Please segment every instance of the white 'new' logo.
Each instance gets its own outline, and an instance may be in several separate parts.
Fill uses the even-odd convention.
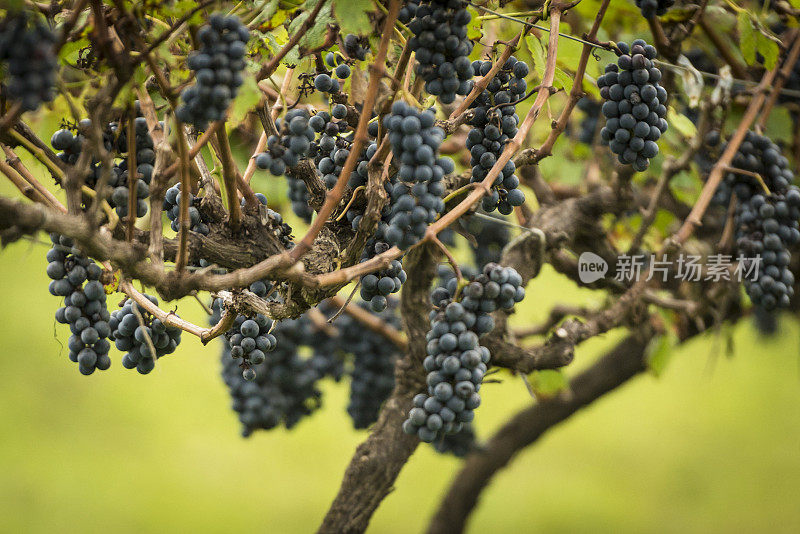
[[[585,252],[580,255],[578,262],[578,272],[579,278],[583,283],[588,284],[603,278],[608,271],[608,264],[603,258],[591,252]]]

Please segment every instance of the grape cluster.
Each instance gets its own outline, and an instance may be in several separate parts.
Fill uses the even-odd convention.
[[[149,187],[153,175],[155,159],[154,144],[149,132],[147,123],[144,117],[136,117],[135,122],[135,133],[136,167],[138,179],[136,183],[137,210],[136,217],[143,217],[147,212],[148,206],[145,199],[150,195]],[[117,171],[112,173],[112,179],[109,184],[114,188],[111,197],[111,204],[120,217],[128,216],[129,186],[129,158],[124,156],[128,153],[127,128],[119,127],[115,122],[108,126],[113,134],[117,134],[117,152],[123,159],[117,167]]]
[[[232,407],[236,411],[243,426],[242,433],[245,438],[258,429],[269,430],[282,423],[288,430],[320,406],[321,393],[317,387],[317,382],[322,376],[319,370],[319,362],[314,362],[314,358],[302,358],[299,354],[300,349],[308,340],[308,328],[302,319],[282,321],[274,326],[272,334],[280,341],[264,361],[249,368],[253,375],[251,380],[246,380],[240,362],[230,354],[233,349],[226,338],[222,355],[222,375],[233,400]]]
[[[103,271],[98,265],[74,248],[74,242],[68,237],[54,233],[50,235],[52,246],[46,257],[48,264],[46,271],[51,280],[49,291],[55,296],[64,297],[64,306],[57,310],[55,316],[57,322],[69,325],[72,334],[68,342],[70,360],[78,364],[80,372],[85,375],[92,374],[96,369],[105,370],[109,368],[111,363],[108,354],[111,345],[108,340],[111,330],[109,323],[110,316],[106,306],[106,294],[100,279]]]
[[[732,161],[732,166],[760,176],[764,183],[749,175],[733,172],[726,173],[725,181],[730,191],[737,196],[737,204],[734,221],[736,230],[736,246],[738,255],[750,258],[761,257],[757,278],[745,280],[745,288],[753,304],[769,312],[775,309],[788,307],[794,294],[794,277],[788,265],[791,259],[790,249],[800,243],[800,230],[797,223],[800,218],[800,189],[791,185],[794,175],[779,147],[766,137],[749,130]]]
[[[113,312],[109,321],[111,332],[111,338],[114,342],[117,349],[125,353],[122,360],[122,365],[128,369],[136,368],[140,374],[147,374],[154,369],[156,359],[175,351],[181,340],[181,331],[178,327],[169,326],[130,299],[121,309]],[[146,299],[158,306],[158,299],[154,296],[144,294]],[[138,322],[141,316],[142,323]]]
[[[351,68],[343,56],[334,52],[327,52],[325,59],[325,64],[333,70],[319,73],[315,76],[313,84],[315,89],[321,92],[333,94],[338,93],[342,84],[351,74]],[[351,34],[345,40],[345,46],[349,42],[351,47],[349,52],[346,47],[345,51],[352,59],[359,59],[363,60],[366,56],[366,49],[360,48],[359,40],[356,36]]]
[[[414,18],[418,8],[420,4],[420,0],[408,0],[403,3],[398,14],[398,19],[402,24],[407,24]]]
[[[737,256],[745,258],[743,267],[757,271],[758,277],[749,276],[745,280],[745,288],[754,306],[768,312],[788,306],[794,293],[794,277],[788,266],[791,259],[790,249],[800,242],[800,230],[797,223],[800,218],[800,189],[792,185],[794,177],[787,158],[782,155],[780,148],[767,137],[748,131],[732,161],[732,170],[726,173],[713,201],[727,207],[733,194],[737,198],[734,220]],[[713,132],[705,138],[706,147],[713,152],[725,149],[718,132]],[[760,264],[756,266],[751,263],[760,257]]]
[[[347,56],[355,60],[364,61],[370,49],[368,38],[363,38],[353,34],[347,34],[343,40],[343,49]]]
[[[492,262],[499,262],[503,248],[508,242],[510,238],[509,226],[503,224],[503,220],[498,216],[492,216],[499,222],[493,222],[477,217],[471,217],[467,219],[464,224],[466,230],[474,236],[476,244],[471,246],[471,249],[475,265],[485,265]]]
[[[25,13],[9,13],[4,20],[0,21],[0,62],[6,63],[7,77],[6,93],[10,99],[19,103],[24,111],[36,110],[42,103],[51,101],[54,96],[53,87],[58,63],[54,48],[56,39],[52,31],[43,23],[36,21],[31,22]]]
[[[278,340],[269,332],[273,322],[262,314],[256,314],[252,319],[240,315],[236,318],[233,328],[225,334],[230,346],[230,356],[235,359],[241,359],[239,366],[243,369],[242,373],[244,380],[252,380],[257,376],[253,366],[263,363],[266,359],[266,353],[274,350]]]
[[[333,52],[328,52],[325,57],[325,63],[328,67],[332,68],[335,75],[340,81],[342,81],[350,77],[351,69],[344,57],[337,53]]]
[[[196,35],[201,48],[187,58],[187,65],[195,74],[196,83],[183,91],[181,95],[183,102],[176,111],[177,117],[185,123],[192,124],[198,129],[204,129],[208,123],[223,119],[231,101],[235,98],[239,87],[243,84],[242,72],[245,67],[245,56],[250,33],[235,15],[214,14],[208,18],[209,24],[202,27]]]
[[[399,168],[397,175],[398,179],[391,192],[391,217],[385,233],[386,243],[404,249],[413,245],[423,238],[429,224],[433,222],[444,208],[443,196],[445,188],[441,178],[454,171],[454,163],[448,158],[438,158],[438,149],[444,137],[443,131],[434,125],[435,117],[431,109],[421,112],[398,100],[392,105],[391,112],[384,119],[383,124],[387,128],[395,163]]]
[[[491,331],[494,327],[493,311],[501,309],[509,310],[524,298],[525,292],[520,275],[513,269],[490,263],[459,292],[458,278],[451,278],[446,287],[439,287],[432,292],[431,298],[434,309],[431,313],[431,329],[428,334],[427,356],[423,363],[427,376],[428,391],[415,396],[407,419],[403,424],[404,432],[417,435],[422,441],[431,442],[446,435],[459,432],[464,424],[473,421],[474,411],[481,402],[479,391],[490,360],[490,351],[479,343],[479,336]]]
[[[664,15],[674,4],[676,0],[635,0],[636,6],[640,8],[642,16],[649,19]]]
[[[658,83],[662,76],[661,71],[652,63],[657,54],[655,47],[638,38],[630,47],[624,42],[617,43],[621,53],[617,62],[606,66],[604,75],[600,76],[597,81],[601,96],[605,101],[602,107],[602,112],[607,119],[606,124],[601,131],[601,137],[622,164],[631,164],[634,170],[640,172],[648,169],[650,160],[658,154],[658,146],[656,142],[667,129],[666,112],[667,91]]]
[[[389,295],[398,292],[408,277],[399,260],[392,260],[390,266],[386,269],[365,275],[361,277],[361,283],[360,296],[369,306],[372,311],[380,312],[386,309]],[[364,261],[384,252],[391,248],[387,243],[373,239],[368,242],[365,248],[363,257]]]
[[[511,56],[503,65],[497,75],[471,105],[475,115],[470,121],[471,129],[467,137],[466,145],[471,154],[472,175],[470,180],[475,183],[483,181],[500,156],[510,139],[516,135],[519,121],[515,103],[525,95],[527,88],[525,78],[529,72],[527,64]],[[514,207],[522,205],[525,201],[524,193],[519,187],[519,179],[514,173],[516,169],[514,162],[509,160],[493,183],[491,195],[484,197],[482,204],[484,210],[490,212],[496,209],[503,214],[511,213]],[[471,66],[476,77],[486,75],[492,67],[492,62],[476,60]]]
[[[594,144],[595,134],[598,126],[602,105],[589,97],[585,96],[578,101],[577,105],[578,109],[584,112],[584,117],[580,126],[580,131],[578,135],[578,141],[585,144],[590,145]]]
[[[173,231],[179,231],[180,221],[180,208],[182,197],[180,184],[175,184],[166,191],[163,203],[163,211],[165,211],[170,222],[170,226]],[[198,210],[201,199],[189,192],[189,210],[190,230],[207,236],[210,230],[199,209]]]
[[[348,315],[344,314],[337,319],[336,324],[339,334],[336,340],[339,350],[353,354],[352,370],[350,372],[351,379],[350,398],[347,410],[355,428],[366,428],[376,421],[381,407],[390,394],[394,386],[394,366],[401,354],[397,347],[375,332],[365,329],[363,325]],[[397,329],[401,328],[397,303],[393,300],[385,310],[377,314],[385,323]],[[363,303],[359,303],[362,308],[367,306]]]
[[[760,306],[753,306],[753,321],[759,333],[764,336],[769,337],[773,336],[777,333],[779,326],[778,318],[774,310],[767,310]]]
[[[262,169],[268,169],[270,173],[276,176],[281,176],[286,172],[286,168],[296,166],[300,160],[308,155],[312,143],[315,139],[314,129],[309,125],[309,116],[307,111],[300,109],[293,109],[286,114],[283,120],[276,120],[276,127],[279,135],[270,135],[267,141],[267,151],[261,153],[256,156],[256,165]]]
[[[110,170],[110,178],[107,185],[112,188],[110,203],[120,217],[127,216],[129,194],[127,129],[116,122],[110,122],[102,130],[103,146],[121,161],[115,162]],[[154,144],[149,132],[146,120],[138,116],[135,120],[135,141],[137,174],[138,178],[136,186],[137,205],[137,217],[143,217],[147,212],[148,206],[146,200],[150,193],[149,187],[153,175],[155,159]],[[51,144],[58,152],[57,157],[66,164],[73,165],[78,161],[88,130],[92,127],[90,119],[83,119],[77,125],[75,135],[67,128],[58,129],[51,138]],[[90,188],[95,189],[103,171],[100,160],[93,159],[84,183]]]
[[[465,95],[471,90],[473,73],[469,59],[473,44],[467,37],[467,25],[472,17],[461,0],[430,0],[420,2],[408,26],[414,35],[407,42],[419,63],[417,67],[417,75],[425,80],[425,89],[429,94],[438,96],[443,104],[453,103],[456,94]]]
[[[463,423],[461,428],[458,432],[451,434],[446,434],[439,439],[432,443],[436,451],[443,454],[451,454],[461,459],[477,448],[476,436],[471,423]]]
[[[59,152],[55,155],[65,164],[74,165],[77,161],[82,150],[82,146],[86,138],[85,133],[91,125],[91,120],[83,119],[78,123],[75,134],[68,128],[62,128],[54,132],[51,138],[51,146]],[[101,166],[98,160],[93,160],[90,165],[89,172],[85,178],[85,184],[94,190],[101,175]],[[103,140],[104,148],[109,151],[114,151],[116,147],[112,132],[106,127],[103,131]],[[112,169],[112,181],[116,181],[121,172],[115,164]]]
[[[332,109],[331,113],[321,112],[314,116],[313,127],[317,131],[322,133],[316,146],[315,162],[317,169],[322,177],[322,181],[326,188],[332,189],[337,182],[346,161],[349,156],[352,143],[350,135],[342,135],[348,132],[349,126],[345,119],[348,113],[347,107],[343,104],[335,104]],[[351,173],[349,183],[358,182],[359,186],[366,182],[366,166],[362,168],[363,176],[357,176],[358,168]],[[363,154],[361,160],[367,158]],[[373,154],[376,149],[370,149]]]

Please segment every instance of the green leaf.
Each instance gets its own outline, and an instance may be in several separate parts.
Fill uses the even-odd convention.
[[[696,126],[685,116],[675,111],[673,107],[668,107],[667,120],[671,126],[675,128],[680,134],[687,138],[692,138],[697,134]]]
[[[328,25],[335,22],[328,9],[322,9],[311,26],[300,41],[285,57],[283,62],[286,64],[295,64],[299,63],[300,57],[300,48],[311,49],[319,47],[324,43],[328,28]],[[292,20],[287,30],[288,34],[292,35],[297,32],[310,13],[316,3],[306,2],[310,5],[305,6],[308,10],[303,12]]]
[[[568,384],[567,378],[561,370],[542,370],[534,372],[530,376],[530,385],[536,395],[544,398],[552,397],[556,395],[567,388]]]
[[[8,0],[4,3],[3,7],[9,11],[15,11],[21,9],[24,5],[24,0]]]
[[[343,35],[349,33],[359,35],[369,34],[372,29],[367,13],[373,10],[373,3],[369,0],[339,0],[334,3],[334,13]]]
[[[89,46],[89,42],[88,39],[78,39],[80,40],[66,42],[59,52],[59,58],[62,62],[69,63],[74,65],[77,61],[79,57],[80,51],[83,48]]]
[[[779,52],[779,48],[777,43],[760,32],[757,32],[757,51],[763,56],[765,68],[769,70],[773,69],[777,63]]]
[[[665,334],[653,338],[648,345],[645,352],[645,359],[647,363],[649,371],[656,376],[661,376],[670,360],[676,341],[675,337],[670,334]]]
[[[555,70],[554,82],[554,86],[563,90],[568,93],[571,91],[574,81],[572,77],[557,66]]]
[[[233,123],[237,124],[243,121],[247,113],[257,105],[261,98],[261,93],[256,82],[255,77],[248,76],[244,78],[244,83],[240,88],[232,107],[230,118]]]
[[[565,70],[574,71],[579,62],[580,57],[582,53],[582,44],[562,36],[559,38],[558,53],[558,62]],[[560,25],[560,32],[566,35],[579,35],[583,31],[574,30],[569,24],[562,22]],[[542,37],[543,45],[546,45],[548,37],[546,35]]]
[[[679,8],[675,7],[677,8],[672,8],[664,15],[659,18],[662,23],[667,22],[684,22],[689,20],[695,15],[697,7],[689,8]]]
[[[541,78],[542,74],[543,76],[545,64],[545,56],[544,49],[540,41],[535,36],[529,35],[525,37],[525,42],[531,55],[534,67]]]
[[[750,15],[745,11],[741,11],[737,17],[737,27],[739,35],[741,52],[747,64],[751,65],[755,63],[756,55],[757,37],[758,33],[754,27]]]

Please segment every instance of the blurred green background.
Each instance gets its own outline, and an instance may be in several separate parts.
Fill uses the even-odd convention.
[[[326,384],[323,408],[292,431],[277,430],[242,439],[224,387],[218,375],[218,344],[205,347],[188,335],[176,353],[162,359],[148,377],[123,369],[115,352],[113,369],[84,378],[68,359],[64,345],[69,331],[52,320],[58,301],[47,292],[43,245],[22,241],[0,252],[0,275],[5,303],[0,314],[0,519],[4,532],[52,532],[263,531],[287,533],[313,531],[324,515],[355,447],[367,434],[353,430],[345,412],[347,384]],[[545,436],[536,446],[523,451],[482,496],[470,532],[498,531],[719,532],[763,530],[794,532],[800,531],[800,439],[798,349],[799,329],[793,321],[784,319],[777,339],[761,339],[748,322],[733,331],[733,354],[725,353],[726,335],[711,334],[676,351],[661,378],[643,375]],[[404,533],[421,531],[460,463],[420,446],[371,523],[371,532]],[[477,419],[478,432],[485,437],[531,400],[521,380],[504,373],[501,384],[487,384]],[[538,303],[567,302],[591,304],[596,294],[579,290],[548,270],[529,286],[529,297],[515,320],[540,321],[548,311]],[[584,366],[619,337],[615,333],[581,347],[571,373]],[[188,299],[177,310],[184,317],[203,322],[203,310]]]

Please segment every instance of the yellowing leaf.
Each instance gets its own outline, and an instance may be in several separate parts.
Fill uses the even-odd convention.
[[[668,107],[667,120],[671,127],[675,128],[681,135],[687,138],[691,138],[695,136],[697,131],[695,124],[690,121],[687,117],[675,111],[673,107]]]
[[[482,20],[478,18],[479,14],[474,8],[468,7],[467,9],[471,16],[471,20],[467,27],[467,37],[471,40],[478,40],[484,35],[482,30],[483,26]]]

